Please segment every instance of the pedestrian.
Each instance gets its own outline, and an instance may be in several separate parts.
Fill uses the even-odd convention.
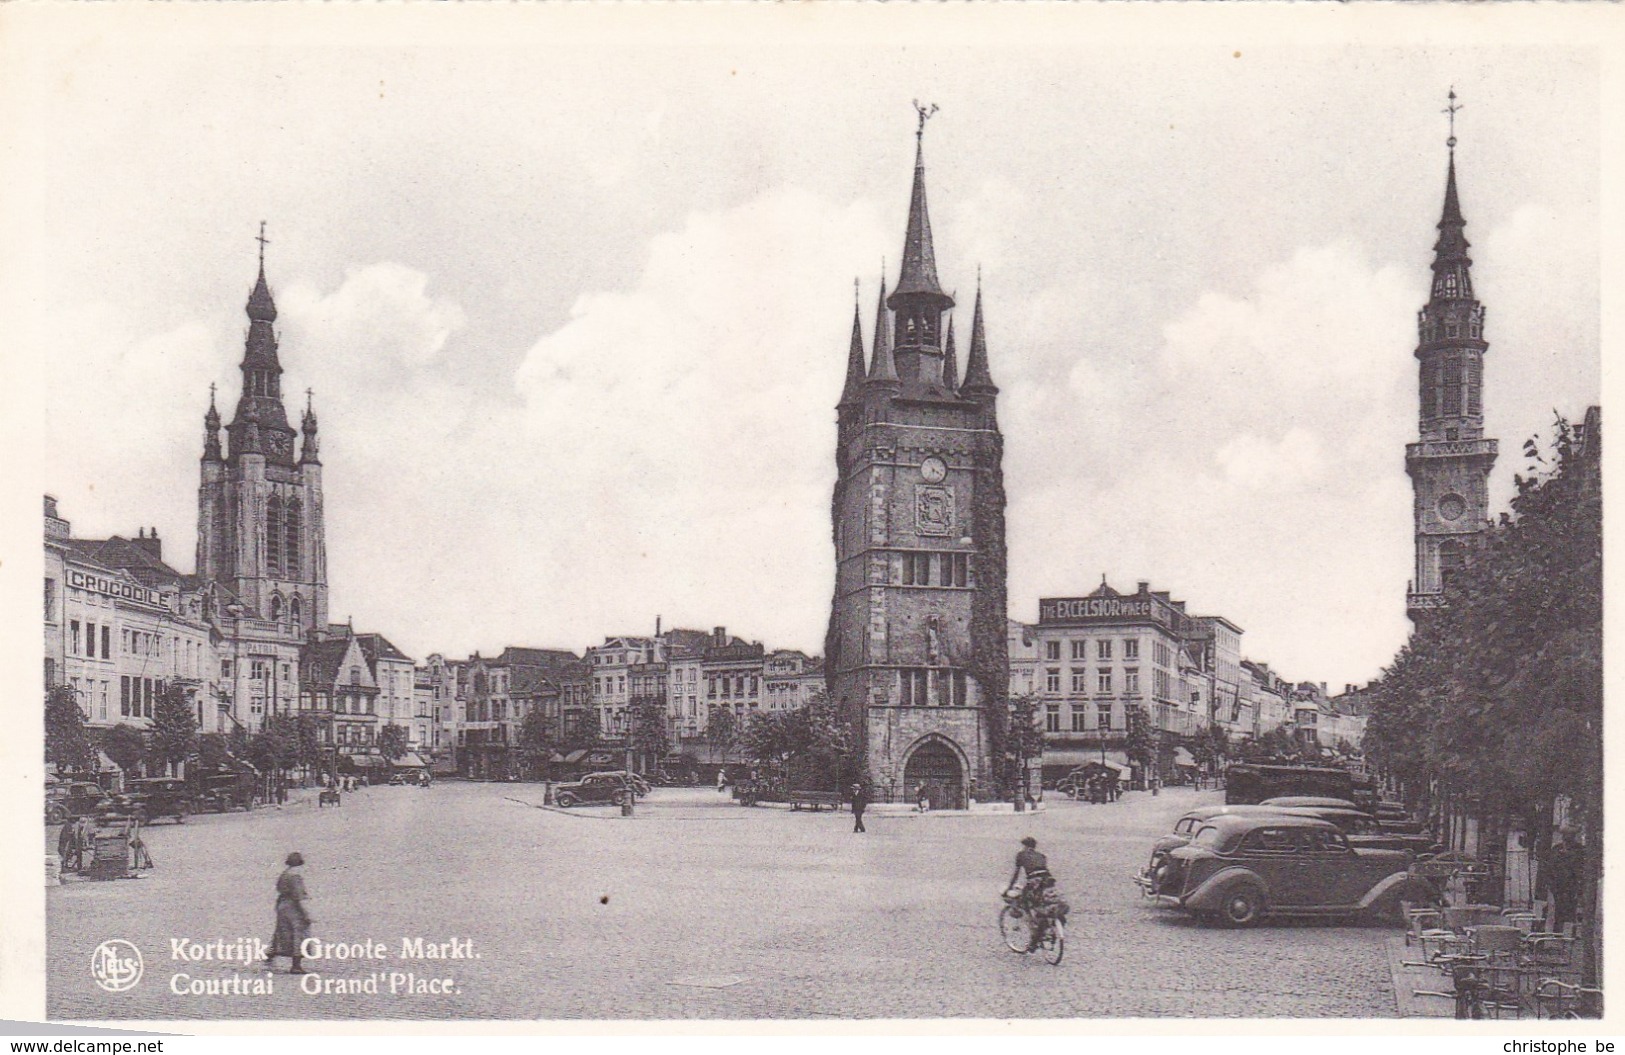
[[[719,767],[717,775],[716,785],[718,793],[724,792],[726,787],[726,773],[725,768]]]
[[[1563,933],[1568,925],[1575,922],[1580,882],[1580,864],[1577,841],[1571,828],[1563,827],[1559,832],[1549,852],[1546,865],[1548,875],[1547,886],[1551,896],[1554,931]]]
[[[63,872],[78,872],[82,867],[82,845],[80,841],[80,825],[78,820],[65,820],[59,833],[57,844],[57,851]]]
[[[306,907],[308,896],[300,869],[306,863],[298,851],[289,854],[285,860],[286,868],[276,881],[275,927],[270,949],[266,958],[267,967],[274,967],[275,959],[280,956],[288,956],[291,960],[290,974],[305,974],[302,964],[302,946],[309,936],[311,920]]]
[[[137,870],[150,869],[154,867],[154,863],[145,843],[140,834],[141,828],[141,823],[139,819],[132,819],[129,825],[127,838],[128,842],[129,855],[128,860],[132,869]]]
[[[850,798],[852,811],[854,816],[854,833],[867,832],[863,822],[863,817],[867,804],[867,796],[860,782],[852,785]]]

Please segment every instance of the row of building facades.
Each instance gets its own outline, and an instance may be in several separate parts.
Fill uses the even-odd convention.
[[[401,727],[409,752],[444,771],[492,778],[528,773],[519,733],[528,714],[539,710],[562,755],[595,723],[606,751],[624,740],[633,707],[656,700],[665,716],[672,755],[710,764],[731,756],[710,737],[711,717],[719,707],[733,711],[738,727],[753,714],[792,711],[826,690],[823,663],[799,650],[767,648],[726,632],[657,627],[649,636],[614,636],[583,650],[511,646],[494,656],[410,658],[383,636],[338,623],[315,628],[294,621],[294,607],[283,601],[280,620],[223,597],[218,584],[167,565],[156,529],[102,539],[75,538],[54,497],[45,497],[45,679],[72,688],[91,729],[151,725],[155,697],[173,683],[186,688],[203,733],[256,732],[271,714],[313,714],[335,759],[359,770],[379,766],[378,734],[386,724]],[[1282,727],[1326,745],[1358,744],[1365,724],[1358,691],[1329,699],[1322,684],[1288,682],[1266,665],[1241,658],[1242,629],[1223,617],[1188,615],[1183,603],[1141,581],[1134,593],[1119,593],[1104,582],[1086,597],[1041,599],[1036,623],[1009,622],[1010,694],[1037,697],[1048,770],[1103,758],[1123,767],[1130,708],[1141,708],[1155,729],[1179,739],[1214,725],[1238,741]]]

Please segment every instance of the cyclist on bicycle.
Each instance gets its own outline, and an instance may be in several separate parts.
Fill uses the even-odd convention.
[[[1007,887],[1014,889],[1018,877],[1026,876],[1016,903],[1041,925],[1032,928],[1028,952],[1037,948],[1049,923],[1045,914],[1039,911],[1045,900],[1045,892],[1053,886],[1055,881],[1049,871],[1046,856],[1037,850],[1037,840],[1030,836],[1021,839],[1022,850],[1016,855],[1014,871]]]

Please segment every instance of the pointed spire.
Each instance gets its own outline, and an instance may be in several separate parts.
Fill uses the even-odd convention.
[[[936,106],[922,107],[916,102],[919,119],[915,167],[902,264],[898,284],[891,300],[918,294],[930,295],[951,304],[951,299],[942,291],[937,275],[932,234],[927,206],[923,157],[923,130],[926,119],[936,111]]]
[[[838,406],[845,406],[861,402],[863,385],[865,378],[865,361],[860,318],[861,309],[858,298],[858,284],[855,278],[854,287],[854,311],[848,361],[845,382]]]
[[[892,348],[892,339],[890,319],[887,307],[886,283],[883,273],[877,302],[875,332],[871,363],[867,381],[872,384],[899,384]]]
[[[205,447],[203,461],[222,461],[222,451],[219,434],[221,421],[215,402],[215,384],[210,384],[210,404],[205,416]]]
[[[303,441],[300,459],[301,464],[320,464],[317,418],[313,410],[313,389],[307,388],[307,404],[302,420]]]
[[[1473,299],[1470,275],[1471,260],[1468,255],[1470,244],[1463,233],[1466,223],[1460,205],[1454,155],[1456,140],[1454,133],[1454,117],[1460,106],[1452,89],[1449,95],[1449,104],[1444,112],[1450,117],[1451,133],[1446,142],[1449,152],[1444,200],[1440,221],[1436,224],[1439,233],[1434,249],[1432,300]]]
[[[979,274],[973,317],[973,330],[965,377],[959,390],[966,394],[996,394],[999,390],[992,380],[989,369],[983,317],[981,284]]]
[[[950,391],[956,390],[958,386],[958,370],[955,337],[954,319],[950,316],[945,348],[943,375],[943,384]]]
[[[259,244],[259,270],[257,282],[248,302],[247,313],[252,321],[273,322],[277,314],[265,277],[264,260],[265,245],[269,244],[265,236],[265,222],[261,221],[259,234],[256,240]]]

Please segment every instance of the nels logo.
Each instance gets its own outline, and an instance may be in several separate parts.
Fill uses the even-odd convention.
[[[138,948],[128,941],[115,939],[102,942],[93,952],[91,959],[91,974],[97,985],[110,992],[123,992],[131,989],[139,982],[143,972],[143,961]]]

